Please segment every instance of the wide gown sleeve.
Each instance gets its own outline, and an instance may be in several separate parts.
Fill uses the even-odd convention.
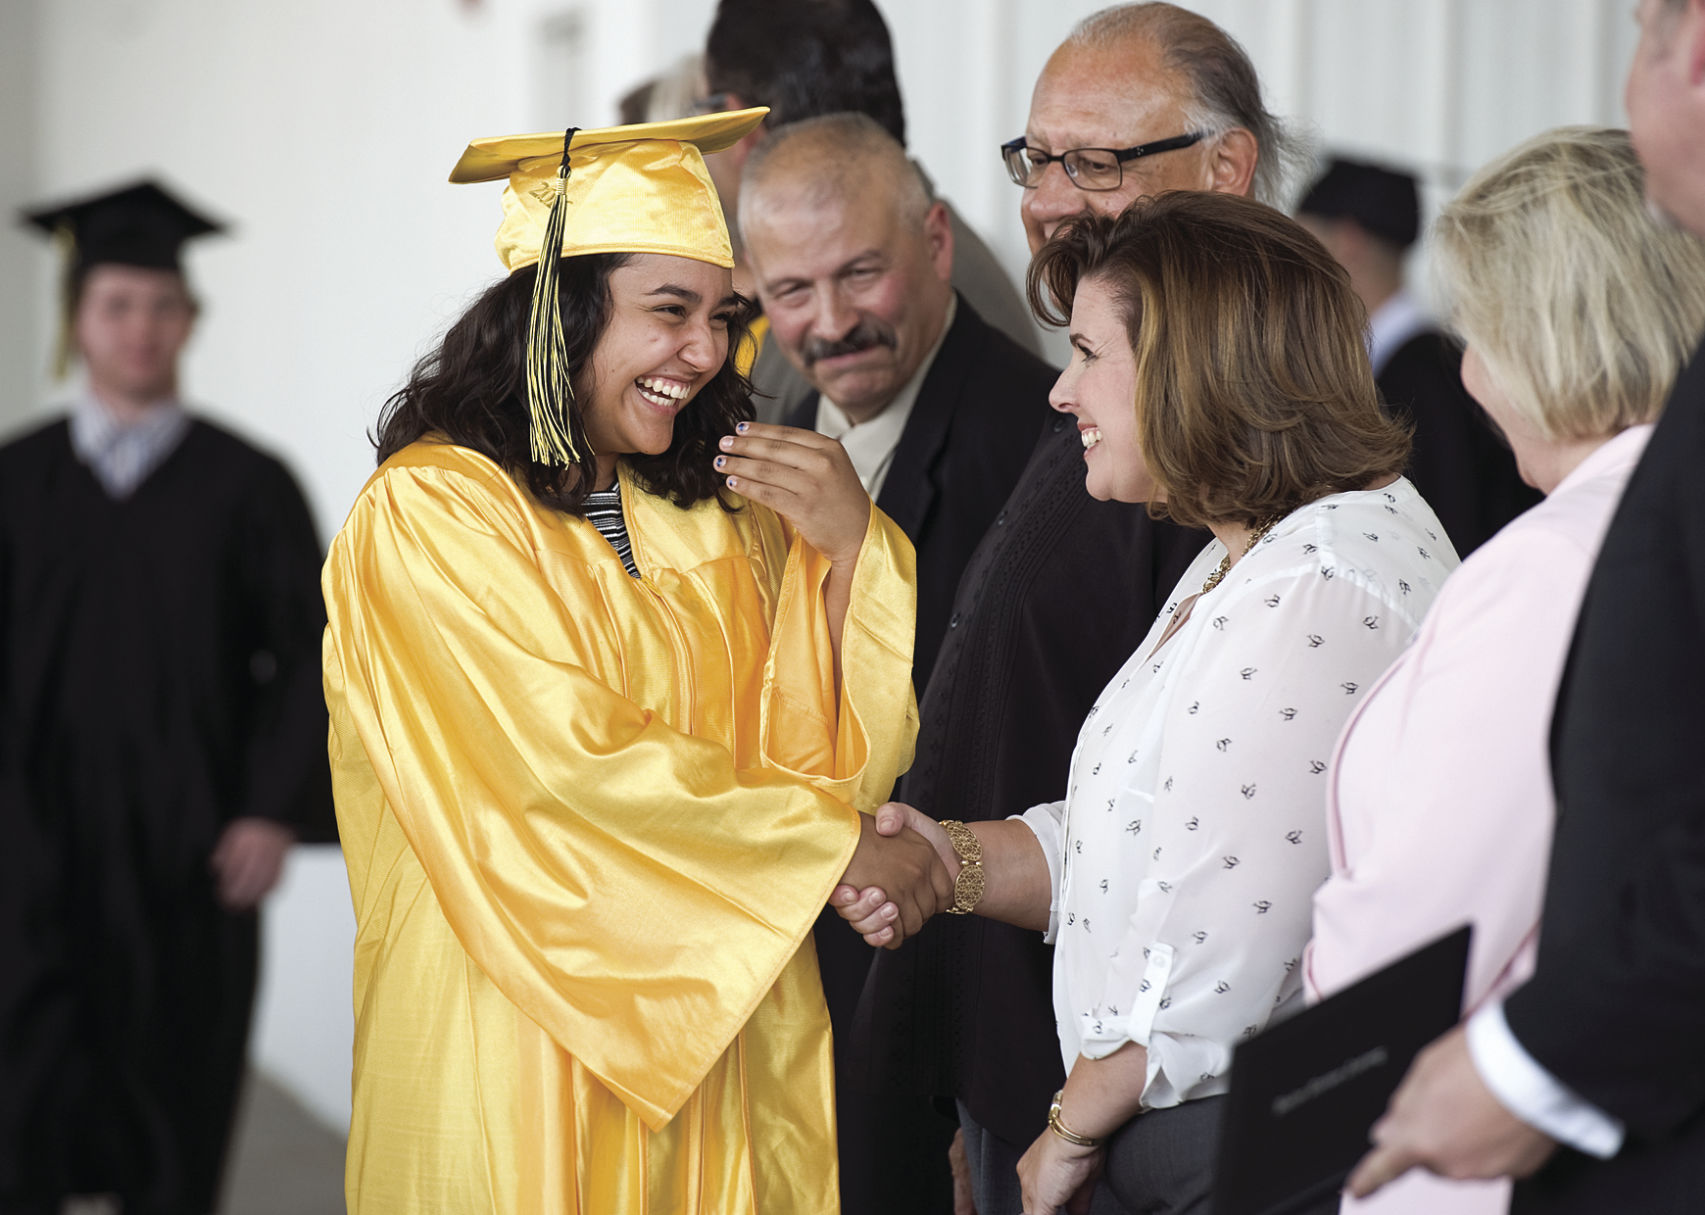
[[[587,672],[577,643],[576,616],[606,610],[595,592],[569,603],[541,577],[514,488],[503,478],[404,467],[374,478],[335,544],[327,566],[327,689],[343,710],[456,938],[496,986],[655,1129],[667,1122],[724,1052],[802,941],[857,844],[857,812],[838,794],[870,799],[909,753],[911,716],[892,712],[896,701],[910,705],[908,637],[884,635],[879,646],[863,635],[896,623],[869,601],[905,596],[911,549],[878,515],[855,578],[848,630],[862,666],[845,681],[843,727],[869,744],[850,767],[839,754],[794,757],[813,772],[738,766],[725,745],[678,730]],[[812,612],[789,596],[809,596],[821,581],[805,568],[777,598],[778,643],[799,647]],[[874,688],[873,707],[887,718],[865,716],[864,687]]]
[[[873,505],[856,573],[853,597],[842,630],[841,664],[844,675],[838,690],[823,591],[831,564],[783,522],[779,527],[788,551],[764,676],[765,693],[760,716],[761,763],[805,781],[868,814],[887,800],[900,774],[910,766],[918,723],[917,703],[910,678],[916,609],[915,552],[902,530]]]

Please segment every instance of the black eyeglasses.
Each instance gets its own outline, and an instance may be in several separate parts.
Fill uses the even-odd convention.
[[[1206,137],[1207,132],[1194,132],[1121,149],[1093,148],[1073,148],[1058,154],[1051,154],[1030,146],[1022,136],[1002,144],[1000,151],[1009,174],[1014,183],[1029,190],[1039,186],[1049,164],[1060,161],[1068,178],[1080,189],[1088,191],[1111,191],[1121,186],[1124,162],[1194,145]]]

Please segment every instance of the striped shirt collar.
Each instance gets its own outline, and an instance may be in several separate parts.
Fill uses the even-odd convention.
[[[189,429],[191,419],[176,400],[166,399],[152,405],[136,421],[123,421],[91,391],[85,389],[71,405],[69,422],[71,442],[75,454],[86,465],[112,499],[126,500],[174,451]]]

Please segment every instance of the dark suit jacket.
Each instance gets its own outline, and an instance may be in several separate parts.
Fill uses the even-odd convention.
[[[924,380],[876,503],[909,536],[917,550],[918,602],[914,681],[920,693],[927,683],[941,639],[949,627],[953,599],[963,568],[1006,500],[1030,456],[1037,430],[1049,414],[1047,399],[1058,372],[990,326],[961,295],[954,320]],[[812,429],[819,401],[818,393],[810,392],[787,420],[788,424]]]
[[[1705,1211],[1705,738],[1705,345],[1681,378],[1612,522],[1583,605],[1554,720],[1552,754],[1558,813],[1535,976],[1505,1003],[1511,1030],[1534,1058],[1572,1091],[1625,1122],[1629,1138],[1617,1158],[1602,1163],[1565,1151],[1518,1192],[1516,1210],[1571,1212],[1639,1211],[1646,1215]]]
[[[913,540],[917,553],[918,611],[914,680],[921,693],[951,619],[954,595],[964,566],[1001,509],[1029,457],[1037,430],[1049,413],[1047,399],[1056,371],[991,327],[961,295],[954,320],[923,381],[876,502]],[[952,1207],[946,1149],[954,1127],[923,1102],[872,1096],[848,1050],[852,1019],[875,953],[834,912],[825,910],[814,933],[818,959],[835,1038],[843,1211],[848,1215],[929,1215]],[[808,428],[814,425],[819,396],[813,391],[796,406],[787,423]]]
[[[1542,495],[1521,481],[1513,453],[1460,381],[1461,350],[1443,333],[1432,329],[1417,334],[1392,354],[1376,378],[1383,398],[1397,412],[1414,420],[1414,443],[1407,473],[1439,518],[1460,556],[1465,557],[1512,519],[1539,501]]]

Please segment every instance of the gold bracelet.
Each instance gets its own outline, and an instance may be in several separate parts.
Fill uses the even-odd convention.
[[[954,883],[954,904],[946,909],[947,913],[962,915],[971,913],[984,894],[986,886],[981,844],[975,833],[961,821],[943,820],[941,825],[961,862],[961,867]]]
[[[1092,1148],[1099,1147],[1104,1140],[1081,1135],[1068,1128],[1061,1119],[1061,1105],[1063,1089],[1054,1094],[1048,1117],[1048,1126],[1051,1131],[1067,1142],[1077,1146]]]

